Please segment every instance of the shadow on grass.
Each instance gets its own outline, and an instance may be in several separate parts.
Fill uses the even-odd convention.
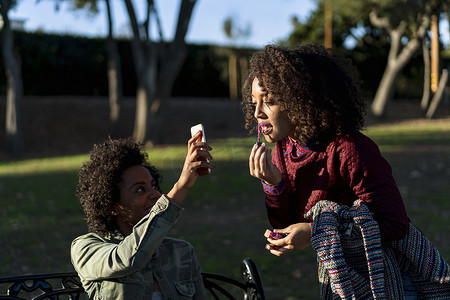
[[[73,196],[76,183],[76,173],[72,171],[14,176],[0,176],[0,199],[2,199],[2,207],[0,214],[2,221],[0,232],[0,273],[4,276],[14,276],[35,273],[61,272],[73,270],[69,256],[70,241],[76,236],[86,231],[82,212],[78,200]]]

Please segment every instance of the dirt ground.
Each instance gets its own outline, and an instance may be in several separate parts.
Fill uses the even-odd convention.
[[[27,96],[23,99],[20,115],[22,122],[22,129],[25,148],[25,157],[37,157],[85,153],[92,147],[93,143],[101,142],[109,136],[111,131],[107,98],[103,97],[74,97],[68,96],[34,97]],[[206,133],[209,139],[215,139],[246,135],[243,125],[243,119],[239,102],[227,99],[195,98],[178,98],[170,100],[168,108],[171,112],[167,118],[163,130],[163,144],[176,144],[185,143],[189,137],[189,126],[202,122],[206,128]],[[425,113],[419,108],[419,100],[399,100],[389,103],[386,109],[385,117],[378,119],[368,115],[366,119],[366,125],[383,124],[408,120],[427,122],[424,118]],[[133,99],[124,99],[122,113],[123,120],[121,128],[124,135],[131,135],[133,129],[135,108]],[[0,100],[0,159],[7,159],[5,140],[5,112],[6,106],[4,96]],[[450,104],[441,103],[435,115],[435,120],[450,117]]]

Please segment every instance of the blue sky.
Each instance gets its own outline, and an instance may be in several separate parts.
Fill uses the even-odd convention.
[[[229,15],[234,17],[239,27],[244,28],[250,25],[251,32],[248,38],[236,41],[239,45],[260,46],[286,38],[292,30],[291,19],[293,15],[303,18],[314,8],[314,0],[198,0],[194,9],[190,27],[187,36],[187,41],[196,43],[211,42],[218,44],[229,43],[222,29],[223,22]],[[37,1],[33,0],[19,0],[19,6],[10,13],[10,18],[25,19],[25,29],[30,30],[42,29],[47,32],[70,33],[92,36],[103,36],[107,33],[106,18],[103,14],[91,17],[84,12],[74,12],[70,10],[70,5],[65,1],[61,5],[59,11],[55,11],[54,1],[46,0]],[[170,39],[173,35],[180,0],[155,0],[156,4],[161,16],[164,37]],[[125,7],[122,0],[111,0],[115,17],[115,33],[120,34],[127,31],[128,18],[125,14]],[[138,13],[145,11],[137,6],[145,1],[137,0],[135,2]],[[103,2],[101,1],[101,8],[104,12]]]
[[[230,44],[222,29],[224,20],[231,15],[237,22],[239,28],[251,27],[250,35],[246,38],[238,39],[235,43],[242,46],[262,46],[286,38],[292,30],[291,19],[294,15],[303,21],[315,6],[315,0],[198,0],[193,12],[191,24],[186,37],[188,42],[199,43]],[[32,31],[40,29],[46,32],[77,34],[87,36],[105,36],[107,31],[106,18],[104,14],[104,1],[100,1],[101,14],[92,17],[83,11],[71,11],[69,1],[62,1],[58,12],[54,9],[56,0],[18,0],[19,4],[17,8],[10,12],[10,18],[25,19],[25,29]],[[171,39],[174,32],[180,0],[155,0],[160,15],[165,39]],[[123,0],[111,0],[115,23],[115,33],[119,35],[129,33],[128,20]],[[448,45],[448,22],[441,22],[440,31],[444,44]],[[143,0],[135,0],[137,13],[144,12]]]

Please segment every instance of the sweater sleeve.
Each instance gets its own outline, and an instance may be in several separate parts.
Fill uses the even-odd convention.
[[[359,133],[351,137],[343,138],[337,149],[340,163],[340,173],[342,177],[350,186],[357,198],[367,203],[369,208],[379,225],[382,240],[389,241],[402,239],[406,234],[408,227],[408,221],[406,210],[401,196],[392,174],[391,166],[382,156],[376,144],[361,133]]]
[[[265,199],[265,203],[269,221],[271,225],[275,228],[279,229],[284,228],[292,224],[290,217],[293,213],[291,206],[290,193],[286,186],[283,178],[281,184],[275,187],[269,188],[263,185],[263,188],[266,196]],[[286,175],[286,168],[283,162],[283,153],[282,149],[281,140],[275,145],[272,157],[272,161],[277,168],[281,171],[282,175]]]

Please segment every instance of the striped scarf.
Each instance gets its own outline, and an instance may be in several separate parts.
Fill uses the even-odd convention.
[[[382,243],[377,222],[373,218],[365,203],[360,200],[355,201],[352,208],[325,200],[321,200],[304,217],[313,219],[311,243],[318,256],[318,274],[321,285],[321,299],[404,299],[402,273],[408,273],[416,289],[420,299],[450,299],[450,274],[449,265],[422,232],[410,223],[407,235],[401,240],[389,243]]]

